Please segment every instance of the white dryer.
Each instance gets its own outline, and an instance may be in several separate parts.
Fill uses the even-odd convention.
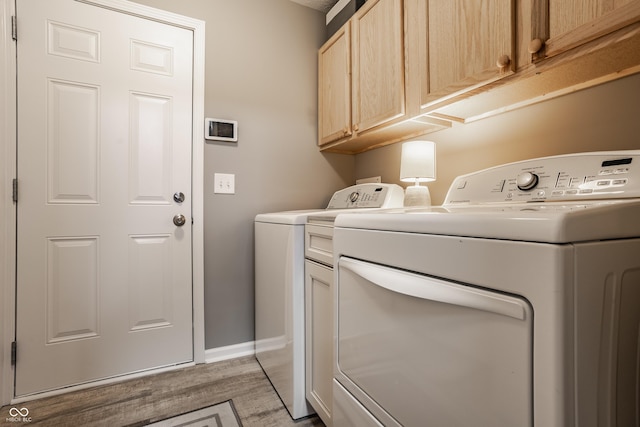
[[[358,215],[338,214],[334,228],[335,306],[334,426],[416,426],[623,427],[640,425],[640,150],[578,154],[543,158],[496,167],[456,178],[442,207]]]
[[[402,206],[404,194],[402,187],[394,184],[365,183],[345,188],[334,193],[326,209],[279,212],[256,215],[255,222],[255,349],[257,359],[292,417],[296,419],[315,413],[305,397],[305,302],[304,297],[305,235],[304,231],[308,216],[326,211],[376,209]]]

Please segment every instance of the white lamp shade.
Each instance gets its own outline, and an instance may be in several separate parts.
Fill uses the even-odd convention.
[[[404,182],[425,182],[434,181],[436,177],[435,162],[435,143],[430,141],[410,141],[402,144],[400,176],[400,180]]]

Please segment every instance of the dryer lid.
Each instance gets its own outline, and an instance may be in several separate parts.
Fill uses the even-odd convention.
[[[446,235],[535,242],[562,243],[640,237],[640,199],[629,200],[601,201],[586,203],[563,203],[525,204],[505,206],[478,206],[436,207],[421,209],[401,209],[376,213],[344,214],[337,215],[335,227],[414,233]]]

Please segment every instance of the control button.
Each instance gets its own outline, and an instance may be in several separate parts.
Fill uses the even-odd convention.
[[[617,179],[612,181],[612,185],[617,186],[623,185],[627,184],[627,179]]]
[[[576,190],[575,190],[571,189],[573,190],[568,190],[564,193],[567,195],[575,195],[579,192]]]
[[[564,191],[560,190],[556,190],[552,192],[551,197],[561,197],[564,193]]]
[[[516,181],[517,187],[521,190],[526,191],[531,190],[537,186],[539,179],[537,175],[531,172],[523,172],[517,176]]]
[[[604,169],[599,172],[599,175],[610,175],[614,172],[610,169]]]
[[[537,192],[537,196],[540,197],[544,197],[546,193],[545,192],[544,190],[541,190]]]
[[[618,168],[613,171],[614,174],[624,174],[629,172],[629,168]]]
[[[581,194],[589,194],[593,193],[593,189],[583,189],[578,192]]]
[[[607,180],[600,180],[599,182],[598,180],[596,185],[600,187],[605,186],[611,185],[610,184],[611,181]]]

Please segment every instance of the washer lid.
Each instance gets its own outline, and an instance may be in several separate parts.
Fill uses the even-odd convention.
[[[298,225],[305,224],[309,215],[324,212],[325,210],[313,209],[315,210],[298,210],[258,214],[255,218],[255,222],[270,223],[292,225]]]
[[[563,243],[634,237],[640,237],[640,199],[628,199],[611,201],[594,201],[587,203],[558,203],[524,204],[445,207],[435,207],[423,209],[401,209],[375,213],[339,214],[335,222],[336,227],[430,234],[487,238],[536,242]]]
[[[380,183],[364,183],[355,185],[336,191],[332,197],[326,209],[298,210],[258,214],[255,218],[255,222],[295,225],[305,224],[309,216],[327,213],[328,222],[332,223],[335,216],[339,211],[354,210],[366,210],[386,208],[398,208],[403,206],[404,189],[396,184]]]

